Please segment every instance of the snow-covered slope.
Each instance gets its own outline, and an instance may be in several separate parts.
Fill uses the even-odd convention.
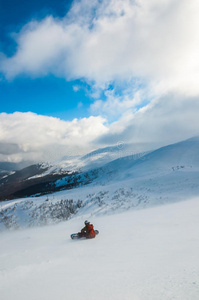
[[[158,149],[141,157],[137,155],[130,156],[118,159],[107,164],[103,167],[93,170],[89,170],[80,174],[65,177],[56,181],[54,184],[56,188],[63,189],[62,191],[40,197],[33,196],[28,198],[11,201],[1,202],[0,207],[0,229],[21,227],[50,224],[66,220],[74,216],[85,216],[107,214],[124,211],[130,209],[138,209],[166,203],[176,202],[190,197],[199,195],[199,139],[195,138],[179,143]],[[71,187],[69,190],[64,190]]]
[[[121,143],[116,146],[99,149],[92,152],[84,156],[75,156],[65,157],[58,161],[50,163],[35,164],[10,174],[6,173],[0,174],[0,201],[7,199],[8,200],[23,197],[28,197],[34,195],[42,195],[58,191],[64,187],[66,189],[77,187],[80,183],[84,185],[91,181],[98,176],[98,172],[92,171],[94,170],[103,166],[103,165],[120,157],[120,158],[134,153],[140,149],[148,149],[150,145],[141,145],[123,144]],[[139,157],[143,156],[147,151],[139,153]],[[59,179],[64,179],[56,183],[54,182]],[[72,176],[75,174],[82,174],[76,176]]]
[[[61,188],[65,188],[69,178],[78,184],[75,188],[39,197],[34,196],[26,198],[0,202],[0,262],[0,297],[4,300],[41,300],[65,299],[76,300],[92,299],[97,300],[127,299],[140,300],[198,300],[199,294],[199,276],[198,255],[199,242],[197,229],[199,225],[199,138],[194,138],[186,141],[158,149],[144,156],[132,155],[114,160],[97,169],[89,169],[81,174],[75,174],[58,180],[54,183]],[[93,240],[82,240],[74,241],[70,240],[70,234],[80,230],[85,219],[90,219],[101,233]],[[12,231],[3,229],[10,229],[24,227],[24,229]],[[37,227],[48,224],[52,226]],[[33,228],[25,227],[38,226]]]
[[[142,210],[130,212],[112,216],[92,217],[91,220],[100,233],[94,240],[82,240],[74,241],[70,239],[70,234],[79,230],[83,225],[83,218],[78,218],[52,226],[22,230],[13,232],[5,232],[0,234],[0,296],[2,300],[41,300],[64,300],[68,299],[73,300],[113,300],[198,300],[199,294],[199,272],[198,257],[199,241],[198,237],[199,219],[199,198],[173,204]]]
[[[189,169],[199,170],[199,138],[193,138],[179,143],[166,146],[151,152],[137,159],[136,155],[129,156],[119,159],[108,164],[109,169],[116,170],[120,173],[127,173],[132,176],[136,177],[140,176],[144,176],[150,173],[156,173],[164,171],[173,171],[181,169]]]
[[[85,172],[91,169],[102,167],[104,165],[119,158],[125,157],[131,155],[137,155],[142,156],[151,151],[152,151],[152,147],[155,147],[155,145],[141,144],[125,144],[121,142],[114,146],[103,148],[98,149],[87,154],[82,156],[68,156],[64,157],[58,161],[52,162],[50,163],[51,165],[48,170],[39,176],[45,176],[51,173],[58,174],[61,172],[72,171]]]

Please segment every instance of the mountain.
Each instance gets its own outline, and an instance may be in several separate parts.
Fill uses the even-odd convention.
[[[43,165],[32,167],[25,172],[26,177],[19,177],[20,173],[17,174],[17,179],[20,183],[15,185],[16,173],[7,177],[8,183],[4,182],[1,186],[1,192],[10,192],[9,187],[18,189],[8,196],[17,199],[12,201],[3,201],[0,206],[0,212],[1,218],[0,229],[52,224],[63,220],[67,220],[74,216],[83,216],[110,214],[127,210],[144,208],[167,203],[175,202],[199,195],[199,138],[194,138],[174,144],[163,147],[144,155],[142,153],[119,158],[97,168],[76,172],[64,169],[60,172],[52,173],[51,166]],[[24,184],[21,188],[20,184]],[[34,172],[30,169],[33,168]]]
[[[51,167],[46,164],[36,164],[17,171],[6,173],[0,179],[0,200],[17,198],[29,196],[33,194],[41,193],[45,194],[53,191],[52,187],[52,183],[60,178],[69,174],[71,174],[71,172],[64,171],[59,173],[60,174],[55,174],[51,172],[43,176],[40,175],[44,173]]]
[[[145,181],[144,186],[149,185],[151,180],[155,180],[158,182],[162,181],[161,185],[167,186],[173,181],[177,183],[177,181],[185,181],[184,185],[186,185],[189,190],[189,183],[192,177],[193,181],[193,184],[196,184],[199,172],[199,139],[191,139],[174,144],[166,146],[145,154],[141,153],[119,158],[110,162],[99,168],[86,171],[74,176],[75,178],[80,184],[90,184],[106,186],[108,184],[115,184],[122,185],[120,183],[124,181],[133,186],[137,183],[137,185],[143,185],[143,181]],[[71,178],[65,177],[55,182],[55,186],[67,186],[68,182]]]
[[[19,166],[14,164],[6,165],[9,171],[3,171],[0,174],[0,201],[7,199],[7,200],[34,195],[40,195],[58,191],[63,188],[68,189],[76,187],[80,184],[89,184],[94,178],[98,177],[99,170],[94,170],[101,167],[105,164],[116,159],[116,158],[125,156],[134,152],[139,149],[148,149],[149,145],[143,145],[121,144],[111,147],[101,148],[83,156],[65,157],[60,160],[53,163],[34,164],[18,171]],[[56,181],[63,178],[64,185],[56,184]],[[146,154],[144,151],[140,156]]]
[[[151,151],[152,145],[141,143],[143,144],[131,144],[117,143],[119,144],[111,147],[100,148],[85,155],[81,156],[66,156],[59,160],[54,162],[50,163],[51,167],[44,173],[39,176],[43,176],[50,173],[60,173],[60,171],[69,171],[67,170],[75,171],[79,173],[85,172],[89,170],[99,168],[110,162],[119,158],[128,156],[129,155],[134,155],[138,153],[140,155],[144,155]],[[155,147],[154,143],[152,147]]]
[[[139,158],[139,154],[125,157],[114,161],[106,165],[111,169],[115,171],[119,170],[119,173],[122,173],[123,175],[128,172],[128,175],[136,177],[141,176],[145,176],[150,173],[159,172],[168,172],[172,170],[187,169],[191,169],[198,170],[199,166],[199,138],[194,138],[174,144],[163,147],[144,155]]]
[[[33,163],[29,161],[25,161],[18,163],[4,162],[0,162],[0,179],[1,179],[7,176],[14,174],[16,170],[20,170],[31,165]],[[1,142],[0,144],[1,146]]]

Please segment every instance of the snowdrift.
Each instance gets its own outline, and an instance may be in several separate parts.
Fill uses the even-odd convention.
[[[84,219],[81,217],[53,226],[42,227],[1,233],[0,238],[0,258],[1,262],[0,273],[0,286],[1,300],[35,300],[40,299],[45,300],[64,299],[77,300],[91,299],[100,300],[119,300],[123,299],[140,300],[197,300],[199,293],[199,273],[198,256],[199,242],[198,238],[199,218],[199,198],[173,204],[142,210],[129,212],[111,216],[95,217],[91,219],[97,229],[101,232],[94,240],[79,240],[75,241],[70,239],[70,234],[79,230],[83,224]]]

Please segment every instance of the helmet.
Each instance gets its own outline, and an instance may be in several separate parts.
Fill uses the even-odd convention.
[[[87,219],[84,223],[86,225],[90,223]]]

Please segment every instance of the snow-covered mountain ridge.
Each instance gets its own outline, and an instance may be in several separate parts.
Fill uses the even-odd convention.
[[[179,201],[191,196],[199,196],[199,139],[195,138],[175,144],[166,146],[151,152],[144,155],[132,155],[112,161],[99,168],[92,169],[78,174],[68,174],[52,182],[52,189],[59,191],[59,192],[39,197],[33,195],[29,198],[15,200],[1,203],[1,228],[9,228],[49,224],[66,220],[74,216],[84,216],[107,214],[115,212],[120,212],[129,209],[138,209],[166,203]]]
[[[137,154],[119,158],[105,165],[100,168],[90,170],[74,176],[79,183],[83,182],[89,183],[93,182],[97,185],[107,185],[107,183],[124,180],[138,180],[141,176],[141,180],[146,177],[150,175],[159,177],[160,175],[165,176],[169,173],[172,178],[172,172],[175,171],[195,172],[199,171],[199,140],[190,139],[176,144],[166,146],[151,152],[143,154]],[[68,176],[55,182],[56,186],[66,185],[68,182]]]
[[[148,144],[128,144],[118,143],[118,145],[99,149],[82,156],[64,157],[58,161],[41,163],[29,166],[23,169],[8,173],[2,173],[2,177],[0,177],[0,201],[7,199],[7,200],[36,195],[42,195],[58,191],[63,188],[68,189],[75,188],[81,184],[85,185],[91,182],[100,173],[100,168],[109,162],[122,157],[133,154],[136,157],[140,157],[148,153],[150,148]],[[63,184],[54,184],[58,179],[62,179]],[[137,153],[142,149],[146,149],[144,151]]]
[[[141,157],[147,153],[152,151],[151,146],[144,144],[125,144],[121,142],[114,146],[104,148],[100,148],[82,156],[67,156],[57,161],[47,164],[43,164],[49,168],[43,173],[37,176],[45,176],[51,173],[56,174],[60,174],[60,172],[67,172],[71,171],[80,173],[99,168],[110,162],[120,158],[132,155],[136,156],[136,155]]]

